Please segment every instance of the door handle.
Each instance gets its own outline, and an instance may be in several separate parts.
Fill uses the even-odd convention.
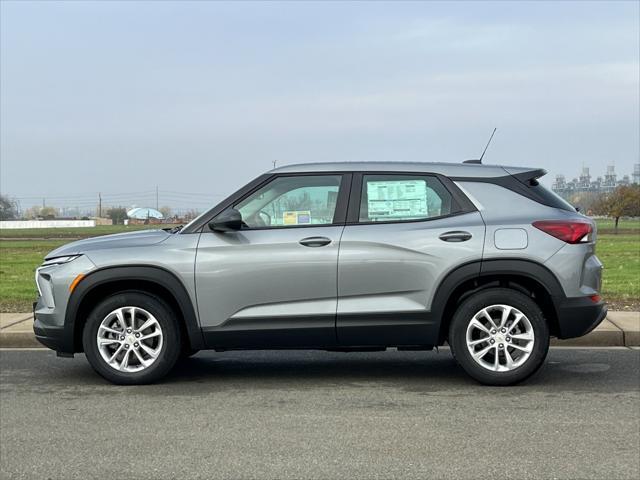
[[[472,236],[469,232],[463,231],[449,231],[451,232],[446,232],[440,235],[439,238],[444,241],[451,242],[461,242],[466,241],[472,238]]]
[[[299,243],[304,246],[311,247],[320,247],[325,246],[331,243],[331,239],[325,237],[317,236],[315,237],[308,237],[300,240]]]

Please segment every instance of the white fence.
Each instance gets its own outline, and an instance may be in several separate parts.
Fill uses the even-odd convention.
[[[96,227],[96,220],[26,220],[24,221],[0,221],[0,229],[26,229],[49,228],[63,228],[86,227]]]

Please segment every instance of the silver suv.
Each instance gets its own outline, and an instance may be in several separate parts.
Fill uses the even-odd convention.
[[[472,164],[414,163],[328,163],[286,166],[265,173],[183,228],[110,235],[71,243],[51,252],[36,273],[39,297],[35,306],[34,331],[40,342],[66,357],[83,351],[93,368],[108,380],[121,384],[149,383],[163,377],[180,358],[204,349],[321,349],[333,351],[426,350],[448,343],[460,366],[477,381],[493,385],[508,385],[524,380],[540,368],[548,351],[550,337],[567,338],[585,335],[602,321],[607,311],[599,294],[602,266],[595,253],[596,232],[594,222],[538,183],[545,170]]]

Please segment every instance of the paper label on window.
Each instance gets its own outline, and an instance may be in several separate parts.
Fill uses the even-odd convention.
[[[283,214],[283,225],[288,225],[311,224],[311,216],[310,211],[284,211]]]
[[[368,218],[373,219],[414,218],[421,218],[428,217],[427,196],[427,188],[425,180],[402,180],[398,181],[367,181],[368,210]]]
[[[301,211],[297,212],[297,223],[300,224],[307,224],[311,223],[311,218],[310,211]]]

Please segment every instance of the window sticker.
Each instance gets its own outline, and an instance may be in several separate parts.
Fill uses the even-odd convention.
[[[367,181],[368,210],[368,215],[369,219],[419,218],[428,217],[427,194],[427,188],[425,180],[399,180],[397,181]]]
[[[286,225],[311,224],[311,214],[308,210],[306,211],[287,211],[283,212],[283,224]]]
[[[297,223],[300,224],[310,224],[311,222],[311,218],[310,211],[300,211],[302,212],[297,212]]]

